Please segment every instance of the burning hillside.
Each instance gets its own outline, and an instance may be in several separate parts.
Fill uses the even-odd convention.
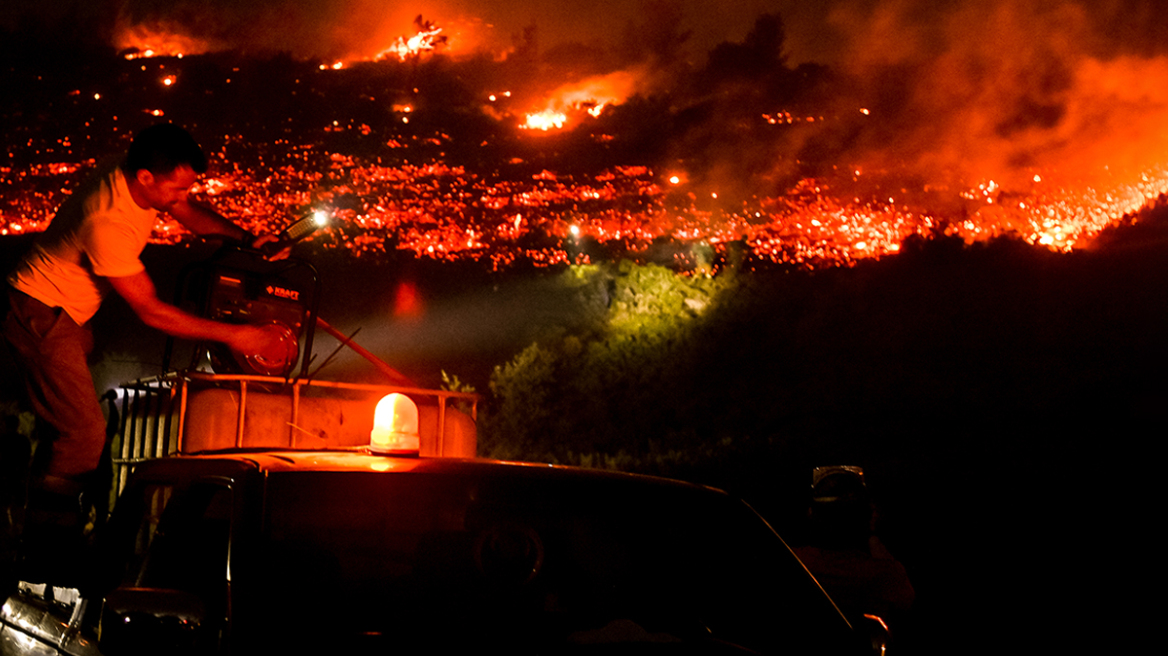
[[[974,241],[1008,234],[1058,251],[1076,248],[1168,191],[1168,100],[1163,91],[1168,61],[1148,55],[1091,51],[1090,28],[1073,10],[1058,14],[1004,5],[976,15],[960,8],[938,19],[940,38],[896,15],[851,42],[880,48],[835,67],[789,64],[785,24],[776,15],[761,16],[743,39],[717,45],[700,66],[681,56],[687,39],[677,20],[660,20],[640,50],[605,51],[591,46],[540,48],[532,30],[500,53],[471,49],[475,34],[464,19],[452,29],[418,14],[407,31],[391,35],[379,20],[353,51],[322,59],[218,53],[231,40],[205,22],[121,17],[116,31],[117,63],[53,77],[33,66],[5,70],[5,87],[22,89],[0,105],[10,144],[0,192],[0,234],[40,231],[65,194],[97,158],[122,149],[129,134],[158,119],[190,126],[212,155],[213,169],[195,193],[254,227],[278,228],[308,207],[328,207],[340,219],[314,239],[323,247],[345,249],[359,256],[395,248],[438,259],[474,259],[498,268],[521,262],[544,265],[614,256],[655,257],[671,252],[681,267],[694,264],[693,250],[739,243],[756,259],[815,267],[896,253],[909,235],[950,234]],[[168,243],[184,238],[176,224],[164,224],[154,238]],[[901,25],[912,42],[889,48],[891,25]],[[1058,28],[1039,40],[1027,28],[1037,23]]]

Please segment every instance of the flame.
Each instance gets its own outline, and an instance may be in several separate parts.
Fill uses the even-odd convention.
[[[532,114],[528,114],[524,123],[520,126],[524,129],[530,129],[546,131],[562,128],[567,120],[567,116],[563,113],[552,110],[544,110],[544,111]]]
[[[638,72],[626,70],[589,78],[580,82],[564,85],[554,90],[542,108],[526,115],[525,121],[519,126],[524,129],[532,129],[545,131],[562,128],[567,124],[570,114],[587,114],[595,118],[600,116],[606,107],[623,102],[633,91],[641,76]]]
[[[129,24],[123,22],[118,28],[114,38],[115,46],[127,60],[155,57],[182,57],[186,55],[202,54],[211,51],[212,47],[209,42],[184,34],[180,31],[159,25]]]
[[[443,28],[436,26],[431,21],[425,21],[420,14],[414,21],[420,31],[409,37],[401,36],[391,45],[378,53],[373,57],[374,62],[394,57],[403,62],[412,57],[417,57],[425,52],[434,51],[437,47],[446,43],[447,37],[442,35]]]

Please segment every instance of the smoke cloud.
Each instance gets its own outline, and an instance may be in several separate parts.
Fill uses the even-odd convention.
[[[879,173],[951,189],[992,179],[999,185],[1020,186],[1054,168],[1070,182],[1131,173],[1158,166],[1168,153],[1168,83],[1168,16],[1154,0],[996,0],[833,0],[811,3],[788,0],[753,0],[713,5],[695,0],[599,0],[592,2],[433,0],[405,3],[374,0],[101,0],[9,0],[0,14],[0,25],[11,34],[37,34],[46,40],[99,42],[121,48],[169,35],[190,48],[264,54],[286,52],[301,58],[367,58],[414,31],[417,15],[444,27],[445,52],[453,57],[485,53],[500,59],[538,48],[542,69],[574,67],[576,76],[559,71],[556,84],[626,71],[625,97],[669,94],[674,123],[666,132],[676,142],[667,149],[674,159],[695,162],[730,184],[762,183],[766,194],[804,174],[820,175],[825,169]],[[760,71],[733,62],[759,50],[748,42],[755,19],[766,11],[782,18],[781,54]],[[820,122],[790,128],[779,139],[712,125],[727,111],[739,123],[785,112]],[[827,69],[798,68],[813,62]]]
[[[1058,168],[1063,175],[1096,176],[1101,168],[1134,170],[1160,163],[1168,152],[1164,131],[1158,128],[1168,117],[1168,62],[1165,58],[1165,18],[1148,2],[970,2],[943,4],[902,0],[877,3],[858,2],[838,3],[823,17],[843,45],[832,63],[848,74],[857,98],[871,105],[872,119],[859,147],[863,162],[875,168],[909,167],[929,176],[952,174],[969,181],[991,176],[1030,177],[1035,169]]]

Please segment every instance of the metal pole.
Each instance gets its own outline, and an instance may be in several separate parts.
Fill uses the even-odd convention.
[[[414,382],[396,370],[379,358],[354,342],[342,333],[330,325],[320,317],[316,317],[316,325],[322,328],[331,335],[370,362],[394,384],[412,387],[418,386]]]
[[[237,425],[236,448],[243,448],[245,414],[247,390],[247,381],[240,381],[240,399]]]

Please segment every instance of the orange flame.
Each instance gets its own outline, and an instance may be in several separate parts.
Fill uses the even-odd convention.
[[[132,25],[127,24],[120,26],[114,38],[115,46],[127,60],[154,57],[178,57],[206,53],[212,49],[211,45],[207,42],[159,25],[152,26],[142,24]]]
[[[399,61],[405,61],[411,57],[420,56],[423,52],[434,51],[437,47],[446,43],[447,38],[441,34],[444,30],[429,21],[423,20],[420,14],[414,21],[420,31],[408,38],[401,36],[391,45],[374,56],[376,62],[396,56]]]
[[[544,111],[532,114],[527,114],[525,122],[520,127],[524,129],[530,129],[546,131],[562,128],[567,120],[567,116],[563,113],[552,110],[544,110]]]
[[[573,113],[581,114],[585,112],[593,117],[599,117],[606,107],[623,102],[633,91],[640,75],[633,71],[619,71],[607,75],[588,78],[580,82],[561,86],[550,94],[550,98],[542,109],[527,114],[524,123],[519,126],[524,129],[535,129],[545,131],[562,128],[568,121],[569,115]]]

